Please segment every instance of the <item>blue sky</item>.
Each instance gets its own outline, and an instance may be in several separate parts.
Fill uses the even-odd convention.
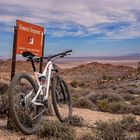
[[[112,56],[129,54],[134,53],[140,53],[140,0],[116,0],[118,1],[110,0],[58,0],[42,0],[38,1],[32,0],[26,0],[22,1],[18,0],[5,0],[7,1],[0,0],[0,56],[6,56],[10,57],[12,53],[13,35],[13,29],[17,19],[25,20],[25,21],[41,25],[45,27],[46,31],[45,50],[45,54],[53,54],[69,49],[73,49],[73,56]]]

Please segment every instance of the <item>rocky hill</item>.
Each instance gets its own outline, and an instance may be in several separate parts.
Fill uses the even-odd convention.
[[[65,78],[68,82],[69,81],[75,80],[90,86],[97,83],[98,82],[105,82],[106,84],[106,81],[118,81],[133,78],[135,75],[136,71],[137,70],[131,67],[119,65],[117,66],[110,64],[105,64],[94,62],[86,64],[85,64],[74,67],[70,69],[66,69],[62,71],[62,76],[63,74]]]
[[[133,68],[128,66],[118,65],[117,66],[110,64],[109,63],[105,64],[95,62],[91,62],[93,63],[84,64],[68,69],[60,69],[59,67],[60,73],[63,77],[64,77],[66,81],[70,82],[74,80],[76,80],[81,83],[84,83],[84,85],[89,86],[91,86],[96,85],[101,83],[101,84],[105,82],[106,85],[108,83],[105,81],[109,81],[111,83],[115,81],[129,79],[135,76],[136,71],[137,70]],[[1,70],[0,77],[1,79],[10,80],[11,68],[11,60],[3,61],[1,59],[0,64],[0,72]],[[30,63],[25,61],[17,61],[16,66],[16,72],[26,71],[31,73],[33,72],[32,67]],[[36,64],[38,69],[39,64]],[[44,65],[45,67],[45,64]]]

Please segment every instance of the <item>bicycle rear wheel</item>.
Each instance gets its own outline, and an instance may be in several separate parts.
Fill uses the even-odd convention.
[[[38,89],[34,81],[31,76],[25,73],[19,73],[21,74],[16,74],[13,78],[10,84],[9,91],[8,89],[9,103],[9,108],[11,117],[14,122],[14,123],[18,129],[22,132],[26,134],[31,134],[36,132],[41,122],[41,115],[37,116],[41,111],[41,108],[38,106],[34,106],[31,102],[33,98],[37,92],[37,88]],[[30,92],[30,96],[29,97],[25,96],[28,94],[28,96]],[[26,99],[24,98],[27,97]]]
[[[65,119],[70,118],[68,117],[72,116],[72,105],[71,96],[67,85],[63,79],[58,76],[54,76],[56,77],[53,77],[52,86],[52,101],[55,112],[57,117],[61,122],[65,121]]]

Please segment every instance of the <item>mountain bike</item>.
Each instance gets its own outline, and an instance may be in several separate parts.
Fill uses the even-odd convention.
[[[51,94],[53,108],[58,119],[62,122],[64,121],[72,115],[72,107],[71,96],[67,85],[65,81],[59,76],[57,67],[54,63],[57,58],[64,57],[71,54],[69,53],[73,51],[71,50],[70,50],[54,55],[53,55],[46,57],[40,58],[35,56],[33,53],[29,52],[24,52],[23,51],[22,56],[28,59],[26,60],[31,62],[34,73],[34,78],[29,74],[24,72],[18,73],[12,78],[9,88],[8,92],[9,100],[9,108],[11,117],[16,127],[22,132],[26,134],[30,134],[35,133],[38,129],[45,111],[48,110],[48,103],[50,99],[49,96]],[[43,59],[48,61],[47,62],[43,72],[41,73],[37,72],[35,65],[35,63],[38,63],[43,60]]]

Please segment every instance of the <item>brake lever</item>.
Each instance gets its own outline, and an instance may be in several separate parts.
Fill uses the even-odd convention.
[[[67,54],[65,55],[71,56],[70,52],[69,54]]]
[[[36,58],[33,60],[37,63],[38,63],[42,60],[40,58]]]
[[[70,53],[68,54],[64,54],[59,57],[61,58],[65,58],[63,57],[70,55],[68,56],[72,55]]]

